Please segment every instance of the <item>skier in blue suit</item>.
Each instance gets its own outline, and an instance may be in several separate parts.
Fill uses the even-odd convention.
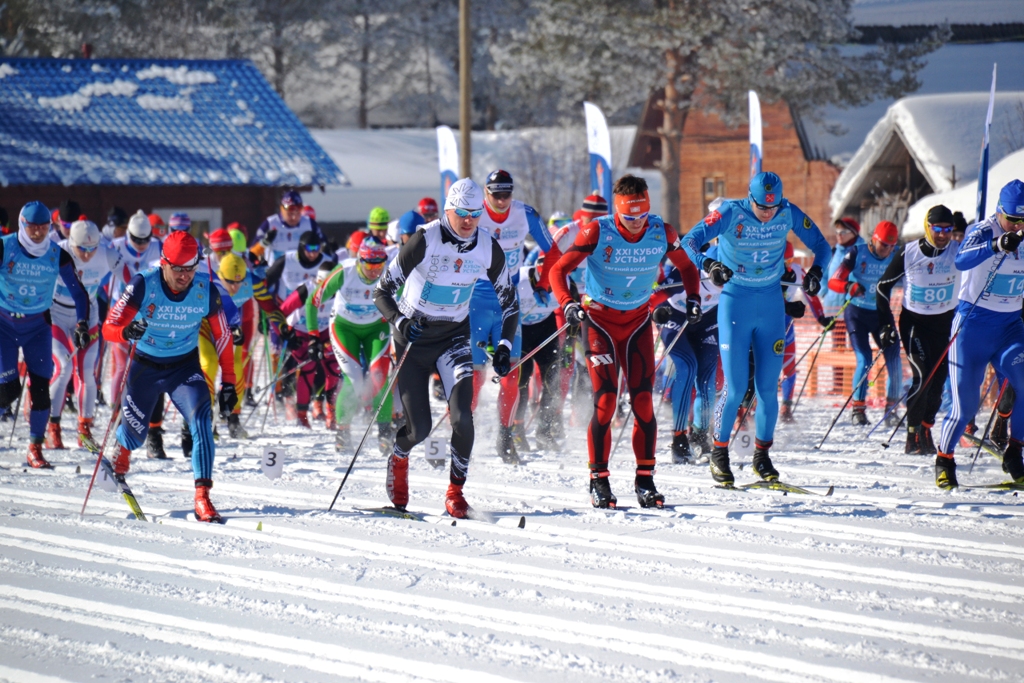
[[[754,382],[758,401],[756,412],[754,471],[764,480],[778,480],[779,473],[772,465],[769,453],[778,416],[777,386],[783,363],[785,327],[781,279],[785,271],[784,254],[788,234],[791,230],[815,255],[814,263],[803,279],[803,290],[813,297],[820,291],[824,268],[831,255],[830,247],[817,226],[804,212],[784,198],[782,180],[775,173],[763,172],[751,178],[748,198],[740,200],[726,200],[692,229],[683,240],[683,246],[694,263],[711,277],[713,283],[722,286],[718,315],[720,350],[727,388],[716,406],[714,443],[710,466],[713,479],[730,486],[734,480],[729,461],[728,445],[735,417],[749,380],[749,351],[753,349],[755,364]],[[699,250],[714,237],[719,237],[719,261],[709,258]]]

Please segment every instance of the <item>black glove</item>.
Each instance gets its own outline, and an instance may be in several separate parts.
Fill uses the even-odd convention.
[[[691,296],[686,299],[687,317],[688,324],[696,324],[701,320],[702,316],[701,298],[698,296]]]
[[[397,322],[396,326],[407,342],[412,343],[416,341],[421,335],[426,325],[426,320],[419,318],[410,319],[403,317]]]
[[[288,350],[293,351],[299,348],[301,341],[297,332],[292,327],[285,324],[279,327],[279,334]]]
[[[218,397],[220,410],[221,414],[227,415],[233,412],[234,408],[238,401],[238,397],[236,388],[234,384],[222,384]]]
[[[510,350],[503,344],[499,343],[496,347],[492,357],[492,366],[496,373],[500,377],[505,377],[511,371],[511,365]]]
[[[724,286],[733,275],[733,271],[722,263],[711,259],[705,259],[703,266],[704,271],[708,274],[713,284],[719,287]]]
[[[886,324],[878,331],[878,341],[879,345],[883,350],[897,343],[899,339],[898,335],[892,324]]]
[[[788,301],[784,303],[786,315],[792,318],[798,319],[803,317],[805,315],[806,309],[804,302],[800,301]]]
[[[311,360],[318,362],[324,360],[324,345],[322,340],[318,337],[313,336],[310,340],[308,347],[308,355]]]
[[[1005,253],[1011,253],[1016,252],[1022,240],[1022,235],[1018,232],[1006,232],[1000,236],[996,242],[996,249]]]
[[[75,347],[80,350],[86,349],[90,341],[89,327],[87,322],[83,320],[78,322],[73,334]]]
[[[277,231],[276,228],[272,228],[266,232],[260,242],[266,247],[271,246],[275,240],[277,235]]]
[[[148,324],[145,320],[133,320],[124,328],[123,335],[126,340],[135,341],[141,339],[145,334]]]
[[[820,266],[814,265],[805,274],[802,287],[808,296],[815,296],[821,291],[821,282],[823,277],[823,273]]]
[[[662,305],[655,308],[651,315],[652,319],[655,324],[660,326],[663,325],[670,320],[673,308],[669,305]]]
[[[231,328],[231,334],[234,346],[244,346],[245,342],[243,332],[241,328],[236,326]]]
[[[780,280],[784,283],[796,283],[797,276],[795,271],[789,268],[786,268]]]
[[[570,324],[571,327],[580,325],[586,317],[586,313],[580,304],[574,301],[571,301],[563,307],[563,311],[566,322]]]
[[[834,323],[835,318],[823,315],[822,315],[817,318],[817,322],[824,328],[827,328]]]

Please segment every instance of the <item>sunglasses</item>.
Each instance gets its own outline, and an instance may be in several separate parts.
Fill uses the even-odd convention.
[[[753,205],[759,210],[764,211],[769,211],[773,210],[777,208],[777,206],[771,206],[763,205],[757,202],[751,197],[750,200]]]
[[[619,213],[621,219],[628,222],[632,222],[644,219],[649,216],[649,212],[645,212],[636,216]]]
[[[87,254],[95,251],[99,248],[99,244],[91,246],[80,246],[76,245],[76,248],[82,252]]]
[[[313,252],[321,250],[321,245],[317,244],[307,244],[303,246],[306,252]]]
[[[512,196],[512,192],[488,192],[494,199],[500,200],[504,200],[508,199]]]
[[[940,234],[951,233],[953,230],[953,226],[941,226],[929,224],[929,226],[934,233]]]
[[[129,234],[129,237],[132,242],[138,244],[146,244],[150,242],[153,236],[141,237],[137,237],[133,235]]]
[[[166,258],[162,258],[160,263],[166,264],[170,266],[173,272],[180,273],[189,273],[195,271],[198,266],[198,262],[190,266],[182,266],[171,264]]]
[[[461,218],[477,218],[481,216],[483,212],[483,209],[473,210],[468,210],[460,208],[455,208],[454,211],[457,216]]]
[[[1013,224],[1019,224],[1024,223],[1024,216],[1012,216],[1003,214],[1007,221]]]

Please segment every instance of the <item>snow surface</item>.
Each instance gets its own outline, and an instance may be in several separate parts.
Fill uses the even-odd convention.
[[[958,185],[978,176],[980,152],[989,97],[988,93],[959,93],[955,94],[918,96],[901,99],[890,107],[883,118],[873,127],[864,143],[836,181],[830,196],[830,205],[835,216],[848,205],[892,137],[899,136],[910,152],[917,166],[933,188],[940,190],[953,189],[952,176],[954,166]],[[1024,92],[997,92],[991,131],[1016,130],[1020,140],[1024,142]],[[990,138],[990,163],[995,163],[1020,146],[1011,136],[992,134]]]
[[[992,24],[1024,22],[1024,4],[1018,0],[855,0],[852,10],[854,23],[861,26],[881,25],[885,26],[926,25],[934,26],[946,22],[953,24]]]
[[[954,211],[961,211],[970,223],[974,218],[977,205],[977,178],[973,182],[947,191],[928,195],[909,207],[907,219],[903,226],[901,235],[904,241],[920,238],[924,233],[924,221],[928,211],[931,207],[942,204]],[[1009,155],[996,164],[990,167],[989,173],[985,216],[991,215],[995,210],[1001,188],[1011,181],[1017,179],[1024,180],[1024,148]]]
[[[932,484],[931,459],[880,448],[885,429],[870,438],[843,418],[822,450],[813,450],[840,402],[822,398],[799,404],[800,424],[781,426],[773,453],[784,478],[822,493],[834,484],[833,497],[714,490],[706,466],[669,465],[667,407],[662,406],[657,482],[672,506],[660,511],[638,509],[629,491],[633,467],[625,444],[612,459],[612,484],[626,510],[599,512],[588,503],[583,409],[563,450],[532,453],[523,467],[506,466],[495,455],[495,390],[490,382],[474,416],[478,437],[465,495],[494,521],[453,521],[441,513],[448,473],[430,468],[418,448],[411,463],[412,509],[431,515],[423,522],[372,516],[354,508],[386,504],[384,462],[373,440],[359,459],[334,512],[326,511],[352,453],[337,454],[321,422],[309,433],[258,414],[247,427],[260,438],[244,442],[219,441],[212,498],[229,522],[224,526],[188,522],[193,490],[191,471],[176,445],[180,417],[166,421],[169,461],[148,460],[138,452],[128,479],[153,524],[129,520],[119,496],[95,489],[84,520],[78,514],[94,460],[82,450],[48,453],[59,469],[48,473],[23,470],[24,426],[0,466],[0,679],[43,681],[269,682],[274,681],[841,681],[1017,681],[1024,670],[1024,505],[1014,494],[973,490],[943,493]],[[962,483],[1002,481],[998,463],[984,454],[968,475],[969,454],[960,451]],[[260,452],[269,444],[287,450],[283,477],[269,481],[260,472]],[[75,417],[64,412],[64,432],[69,442]],[[737,473],[739,483],[753,480],[747,467]],[[105,425],[110,412],[103,407],[95,423]],[[442,417],[442,404],[431,401],[435,418]]]

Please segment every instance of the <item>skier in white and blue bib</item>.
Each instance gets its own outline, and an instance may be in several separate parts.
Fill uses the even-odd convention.
[[[952,409],[944,419],[935,464],[936,485],[945,489],[957,487],[954,447],[978,409],[980,398],[979,391],[987,365],[991,363],[1015,391],[1014,414],[1024,415],[1024,323],[1020,317],[1024,295],[1024,262],[1019,248],[1024,237],[1024,181],[1014,180],[1002,188],[995,214],[970,227],[956,257],[956,268],[964,272],[952,329],[959,332],[949,350],[949,372],[954,393]],[[1015,482],[1024,482],[1022,447],[1024,440],[1024,420],[1013,420],[1011,424],[1010,438],[1003,456],[1003,469]]]
[[[753,469],[763,480],[777,480],[779,475],[769,456],[779,411],[777,389],[783,362],[785,327],[781,279],[785,271],[784,255],[788,232],[792,231],[815,255],[814,264],[805,275],[802,286],[813,297],[820,289],[823,270],[831,255],[830,247],[817,226],[804,212],[784,198],[782,181],[775,173],[762,172],[750,180],[748,198],[740,200],[726,200],[685,236],[683,246],[696,265],[709,274],[714,284],[722,286],[718,315],[720,350],[727,388],[716,406],[714,443],[710,466],[713,479],[724,484],[733,484],[734,477],[730,467],[728,446],[734,421],[749,380],[749,350],[753,349],[755,361],[755,385],[757,401]],[[702,246],[719,236],[719,260],[710,259],[700,251]]]

